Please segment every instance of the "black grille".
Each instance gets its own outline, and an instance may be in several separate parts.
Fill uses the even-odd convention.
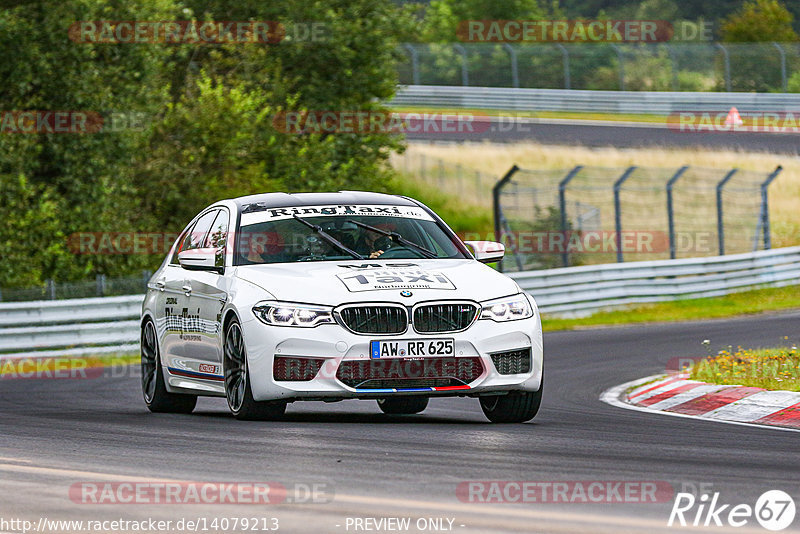
[[[350,387],[366,389],[416,387],[442,387],[468,384],[481,376],[484,370],[480,357],[451,357],[422,359],[406,358],[398,358],[363,360],[346,360],[341,362],[336,375],[339,380]]]
[[[468,303],[447,303],[441,304],[423,305],[415,308],[413,318],[414,328],[417,332],[424,333],[433,333],[454,332],[463,330],[469,327],[475,319],[479,309],[476,305]]]
[[[400,307],[384,306],[355,306],[342,309],[339,313],[342,321],[351,331],[361,334],[395,334],[405,332],[408,322],[406,309]]]
[[[491,354],[491,358],[498,372],[502,375],[520,374],[529,373],[531,369],[531,349],[528,348],[519,350]]]

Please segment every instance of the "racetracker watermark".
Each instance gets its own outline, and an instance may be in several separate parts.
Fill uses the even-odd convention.
[[[492,232],[486,234],[466,232],[458,235],[465,241],[501,241],[506,244],[506,248],[522,254],[597,254],[622,252],[626,253],[661,254],[670,253],[670,242],[668,233],[661,231],[624,231],[620,233],[608,230],[594,231],[524,231],[504,232],[500,239]],[[717,247],[716,234],[712,232],[676,232],[674,244],[676,253],[713,253]]]
[[[471,134],[488,132],[491,128],[492,120],[488,115],[469,113],[404,113],[381,111],[362,111],[339,110],[309,111],[287,111],[275,115],[272,122],[275,129],[279,132],[291,134],[328,134],[343,133],[365,135],[395,133]]]
[[[460,501],[468,503],[488,503],[588,504],[593,503],[616,504],[641,504],[670,502],[675,494],[672,485],[664,481],[618,481],[596,480],[573,481],[500,481],[466,481],[459,483],[456,489],[456,496]]]
[[[142,131],[145,127],[147,115],[139,112],[115,112],[104,114],[92,111],[54,111],[32,110],[10,110],[0,112],[0,134],[81,134],[112,133],[126,131]]]
[[[306,22],[280,23],[275,21],[112,21],[98,20],[100,21],[76,21],[69,27],[68,36],[75,43],[125,44],[155,43],[178,44],[207,44],[258,43],[275,44],[285,42],[325,42],[328,38],[328,25],[323,22]]]
[[[116,378],[121,377],[139,376],[139,365],[131,365],[139,362],[139,356],[32,356],[13,358],[0,358],[0,381],[4,380],[77,379],[94,379],[102,377]]]
[[[460,41],[469,42],[518,43],[554,42],[559,43],[569,42],[644,43],[653,43],[669,41],[675,33],[674,27],[670,22],[653,20],[542,20],[538,21],[528,20],[466,20],[460,22],[457,29],[457,36]]]
[[[291,504],[323,504],[332,502],[334,495],[332,487],[326,483],[295,483],[288,486],[278,482],[174,482],[154,480],[141,482],[102,482],[88,481],[72,484],[69,489],[70,500],[77,504],[110,505],[129,504],[137,505],[224,504],[247,504],[260,505]]]
[[[740,112],[734,109],[727,112],[689,111],[674,112],[667,117],[667,125],[669,129],[681,133],[776,133],[795,134],[800,133],[800,109],[796,112]]]

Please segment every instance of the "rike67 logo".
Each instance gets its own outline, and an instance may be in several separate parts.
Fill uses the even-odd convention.
[[[669,519],[668,526],[695,527],[730,527],[739,528],[751,524],[754,518],[763,528],[772,531],[780,531],[789,527],[794,520],[796,512],[795,503],[791,496],[780,490],[771,490],[762,494],[757,500],[754,507],[748,504],[724,504],[720,502],[718,491],[710,495],[706,493],[697,498],[691,493],[677,493]]]

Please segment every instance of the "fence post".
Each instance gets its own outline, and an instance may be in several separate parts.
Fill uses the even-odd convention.
[[[503,47],[509,54],[511,62],[512,86],[514,88],[519,88],[519,81],[518,62],[516,50],[511,46],[507,43],[503,43]]]
[[[556,43],[556,47],[562,52],[562,57],[564,76],[564,88],[568,90],[571,89],[571,78],[570,57],[568,49],[560,43]]]
[[[768,187],[781,172],[783,167],[779,165],[768,177],[761,185],[761,218],[764,237],[764,249],[767,250],[771,249],[771,237],[768,204]]]
[[[675,184],[680,178],[689,168],[687,165],[679,169],[675,174],[667,183],[666,189],[667,191],[667,203],[668,225],[669,237],[670,255],[670,259],[676,259],[676,250],[674,224],[673,190]]]
[[[674,48],[669,44],[664,44],[667,50],[670,59],[670,63],[672,78],[672,86],[674,92],[680,91],[680,87],[678,75],[677,58],[676,60]]]
[[[453,49],[457,51],[461,55],[462,61],[462,86],[469,86],[469,79],[468,66],[467,62],[468,62],[466,49],[460,44],[453,45]]]
[[[717,225],[719,249],[719,256],[725,255],[724,230],[723,204],[722,199],[723,188],[738,171],[738,169],[734,168],[716,185],[717,216]]]
[[[624,56],[623,52],[621,48],[615,44],[612,44],[611,47],[617,54],[619,62],[619,79],[620,91],[625,91],[625,77]]]
[[[560,220],[561,230],[562,234],[566,235],[567,229],[566,196],[566,189],[569,183],[584,167],[580,165],[571,170],[567,175],[559,184],[559,198]],[[562,255],[562,262],[564,267],[569,267],[569,254],[566,250]]]
[[[779,51],[781,60],[781,68],[782,90],[784,93],[788,92],[787,65],[787,60],[785,51],[781,45],[776,42],[772,42],[773,46]]]
[[[410,53],[412,72],[412,80],[414,85],[420,85],[419,76],[418,53],[416,49],[413,45],[407,43],[402,46]]]
[[[622,226],[621,217],[620,194],[621,187],[625,182],[637,168],[635,165],[626,170],[624,174],[614,183],[614,190],[615,221],[617,254],[617,262],[620,263],[624,262],[624,258],[622,250]]]
[[[56,296],[56,292],[55,283],[52,279],[46,279],[46,298],[49,300],[55,300]]]
[[[718,49],[722,51],[724,59],[724,72],[726,88],[726,92],[732,92],[731,71],[730,58],[728,50],[720,43],[715,43],[715,45]]]
[[[509,170],[492,188],[495,239],[499,242],[502,242],[502,209],[500,201],[500,194],[503,187],[510,181],[513,176],[520,168],[515,164]],[[498,265],[498,269],[501,273],[503,270],[503,262],[501,261]]]
[[[105,295],[106,277],[104,274],[96,274],[96,296],[101,297]]]

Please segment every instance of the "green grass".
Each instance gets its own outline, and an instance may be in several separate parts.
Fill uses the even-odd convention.
[[[570,330],[584,327],[620,325],[638,323],[670,322],[732,317],[781,310],[800,308],[800,286],[790,286],[782,288],[772,288],[752,290],[720,297],[682,300],[631,307],[622,310],[597,313],[585,318],[571,319],[548,318],[546,314],[543,315],[543,329],[547,331]]]
[[[465,114],[499,116],[510,116],[527,118],[606,121],[621,122],[666,123],[667,117],[658,115],[638,114],[624,114],[584,112],[527,111],[465,108],[402,107],[401,107],[393,107],[392,111],[403,113],[434,113]]]
[[[702,360],[692,367],[691,374],[692,379],[720,385],[740,385],[750,387],[757,387],[770,390],[800,391],[800,358],[796,346],[789,348],[777,348],[753,350],[738,348],[735,352],[731,349],[722,351],[717,355]]]

